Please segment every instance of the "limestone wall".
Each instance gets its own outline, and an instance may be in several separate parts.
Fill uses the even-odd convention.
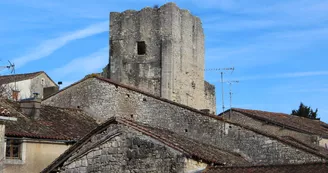
[[[187,10],[180,9],[173,3],[168,3],[159,8],[145,8],[139,11],[128,10],[118,14],[114,12],[110,14],[110,72],[108,77],[115,81],[130,85],[164,98],[200,109],[208,108],[215,112],[215,89],[211,92],[213,99],[208,99],[204,94],[205,90],[204,85],[204,34],[201,22],[199,18],[194,16]],[[144,41],[146,45],[146,53],[143,55],[138,55],[138,42]]]
[[[63,172],[98,172],[133,173],[131,172],[140,173],[173,173],[184,172],[185,159],[181,153],[167,147],[161,143],[156,141],[151,138],[126,127],[122,127],[123,132],[117,136],[108,135],[119,125],[112,125],[106,130],[108,131],[101,134],[94,135],[92,139],[70,157],[64,164],[60,171]],[[95,144],[100,140],[107,138],[108,140],[99,144]]]
[[[322,158],[306,152],[272,138],[267,137],[253,131],[237,126],[203,115],[199,112],[188,109],[165,101],[159,100],[153,97],[108,83],[95,78],[90,78],[61,92],[56,95],[51,97],[42,103],[62,107],[70,107],[75,108],[78,106],[99,120],[103,121],[112,116],[121,116],[134,119],[136,121],[152,125],[153,126],[171,130],[178,134],[217,146],[228,151],[237,152],[255,164],[274,164],[297,163],[302,163],[312,161],[318,161]]]
[[[295,131],[296,130],[292,130],[278,126],[267,123],[249,117],[242,114],[238,112],[232,111],[232,114],[230,115],[230,119],[229,118],[229,114],[231,113],[227,112],[224,116],[225,118],[229,119],[230,121],[246,125],[270,134],[280,136],[289,136],[295,138],[295,139],[307,144],[311,146],[316,145],[317,141],[317,136]]]

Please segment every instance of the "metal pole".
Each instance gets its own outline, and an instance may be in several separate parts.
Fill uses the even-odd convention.
[[[221,78],[222,92],[222,108],[224,113],[224,107],[225,109],[224,104],[224,92],[223,79],[223,72],[221,72]]]
[[[229,91],[230,95],[230,106],[229,119],[230,119],[232,111],[231,108],[232,110],[232,96],[231,83],[229,85],[230,93]]]

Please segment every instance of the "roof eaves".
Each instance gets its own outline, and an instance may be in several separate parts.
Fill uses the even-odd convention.
[[[267,118],[257,116],[250,113],[245,112],[234,108],[232,108],[232,111],[236,111],[237,112],[245,115],[251,118],[258,119],[256,120],[264,121],[264,122],[279,126],[283,128],[289,129],[292,130],[299,132],[308,134],[313,135],[321,135],[319,134],[318,134],[305,130],[291,126],[287,124],[285,124],[278,122],[272,120]],[[224,114],[227,112],[225,111],[223,114]],[[221,112],[220,116],[222,114]]]
[[[288,145],[290,145],[297,148],[307,152],[323,158],[328,159],[328,155],[325,155],[319,152],[317,152],[311,149],[306,148],[308,147],[303,147],[300,145],[296,145],[296,144],[277,136],[270,134],[264,132],[259,130],[246,125],[234,122],[228,121],[230,120],[225,120],[226,122],[234,125],[239,126],[252,131],[262,135],[265,136],[275,139],[284,143]]]
[[[107,120],[107,121],[95,128],[90,132],[83,137],[76,143],[68,149],[63,153],[49,165],[44,169],[40,172],[45,173],[49,173],[65,162],[69,157],[70,155],[70,153],[72,153],[79,149],[79,147],[85,143],[91,138],[93,134],[95,134],[100,131],[104,130],[109,125],[113,123],[116,123],[116,117],[112,117]]]

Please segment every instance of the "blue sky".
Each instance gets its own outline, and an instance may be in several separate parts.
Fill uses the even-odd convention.
[[[298,107],[301,101],[313,108],[318,108],[319,118],[328,123],[328,51],[327,47],[328,35],[328,0],[197,0],[176,0],[175,3],[181,8],[189,9],[191,13],[200,17],[202,21],[205,33],[206,61],[206,68],[235,67],[235,71],[224,75],[225,80],[237,80],[241,82],[232,85],[233,93],[233,107],[237,107],[289,113]],[[108,62],[109,12],[114,11],[120,12],[129,9],[139,10],[145,6],[161,5],[169,1],[161,0],[123,0],[119,1],[109,0],[86,1],[82,0],[58,0],[54,1],[42,0],[0,0],[0,53],[1,65],[7,65],[7,59],[12,61],[17,65],[16,72],[21,73],[44,70],[56,81],[62,81],[66,86],[82,78],[87,74],[100,71]],[[216,85],[218,112],[221,112],[221,89],[219,72],[209,70],[206,74],[206,79]],[[225,103],[229,103],[228,84],[225,84]],[[2,74],[6,74],[9,72],[3,69]]]

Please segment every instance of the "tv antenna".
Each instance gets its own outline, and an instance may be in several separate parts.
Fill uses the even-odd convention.
[[[234,70],[234,67],[231,68],[218,68],[204,69],[204,71],[220,71],[221,78],[221,82],[222,96],[222,111],[223,113],[225,108],[224,103],[224,89],[223,82],[224,84],[223,77],[224,71],[231,71],[231,75]]]
[[[233,80],[235,81],[226,81],[229,85],[229,89],[230,103],[229,120],[230,119],[232,111],[232,93],[233,95],[232,90],[232,84],[235,83],[239,83],[239,81],[237,80]]]
[[[17,91],[16,79],[15,72],[15,64],[10,62],[8,59],[8,61],[9,65],[5,66],[0,66],[0,70],[7,68],[7,69],[11,71],[9,72],[13,75],[14,79],[14,87],[13,91]]]

